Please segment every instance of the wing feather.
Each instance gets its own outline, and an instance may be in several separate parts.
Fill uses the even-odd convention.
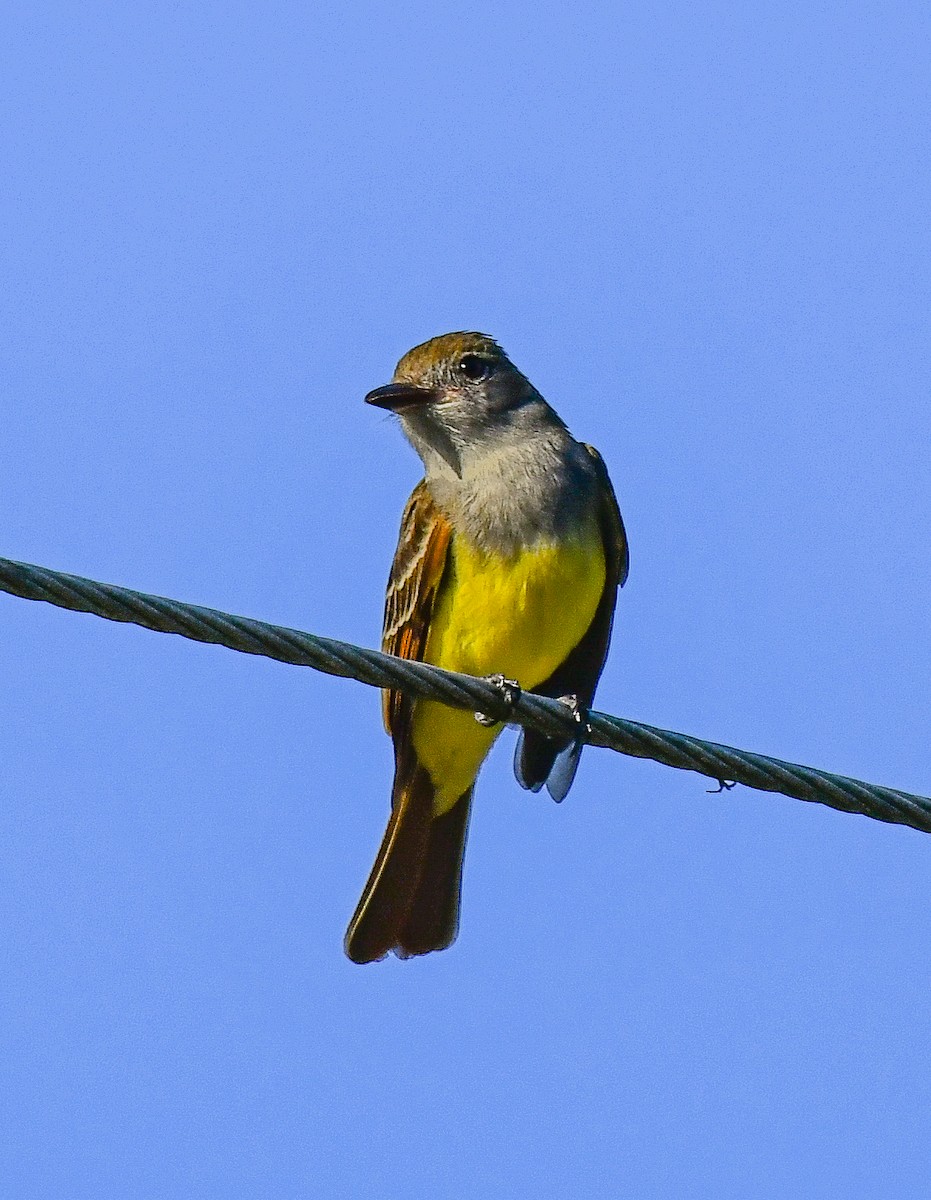
[[[419,661],[424,655],[434,604],[445,570],[451,533],[449,522],[435,504],[425,481],[421,481],[411,494],[402,518],[399,542],[390,572],[385,605],[382,645],[383,652]],[[387,731],[398,741],[408,735],[410,705],[400,691],[388,690],[383,693],[383,713]]]
[[[600,485],[599,521],[605,550],[606,577],[602,597],[588,630],[577,645],[547,680],[533,690],[537,693],[554,698],[574,694],[583,708],[589,708],[606,659],[611,636],[617,591],[626,582],[629,566],[629,553],[625,529],[611,481],[601,455],[592,445],[584,445],[594,462]],[[523,787],[536,792],[546,783],[554,799],[561,800],[569,790],[578,762],[580,746],[549,739],[531,730],[523,730],[519,738],[514,761],[516,777]]]

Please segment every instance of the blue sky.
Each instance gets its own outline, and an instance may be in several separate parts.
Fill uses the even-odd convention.
[[[931,500],[927,6],[915,4],[583,4],[435,5],[43,4],[8,13],[3,47],[2,554],[374,646],[400,512],[419,465],[390,419],[361,403],[410,345],[451,328],[488,331],[610,466],[629,530],[633,562],[598,703],[607,711],[927,794]],[[918,1197],[928,1194],[931,840],[915,832],[744,789],[711,797],[702,778],[590,750],[564,806],[519,791],[503,743],[483,771],[469,844],[461,940],[445,955],[357,968],[342,957],[341,939],[384,826],[391,766],[376,693],[359,685],[0,596],[0,928],[1,1192],[19,1198],[309,1197]]]

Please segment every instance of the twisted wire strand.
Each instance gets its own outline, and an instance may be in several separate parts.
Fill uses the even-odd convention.
[[[6,559],[0,557],[0,590],[20,597],[213,644],[385,688],[391,688],[529,727],[551,736],[578,737],[585,742],[680,769],[695,771],[721,783],[730,781],[931,833],[931,799],[926,798],[594,711],[588,712],[582,725],[566,704],[525,692],[513,699],[494,683],[305,632]]]

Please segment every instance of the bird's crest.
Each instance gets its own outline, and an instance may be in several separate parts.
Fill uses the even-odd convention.
[[[464,355],[480,355],[500,360],[507,360],[507,356],[495,340],[489,336],[478,332],[454,332],[435,337],[413,348],[402,357],[395,371],[395,380],[421,380],[433,376],[445,366],[456,364]]]

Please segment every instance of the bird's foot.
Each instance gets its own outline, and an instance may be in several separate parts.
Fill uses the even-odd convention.
[[[521,696],[521,687],[516,681],[507,679],[503,674],[497,673],[483,678],[485,681],[499,690],[506,705],[510,710],[515,706]],[[500,723],[500,719],[477,711],[474,715],[477,722],[486,727],[491,727]]]
[[[589,729],[587,718],[587,711],[580,703],[577,694],[567,694],[557,698],[558,702],[562,704],[569,709],[574,721],[583,728],[587,733]]]
[[[723,792],[732,790],[737,785],[735,781],[728,781],[722,778],[718,780],[719,787],[712,789],[706,789],[707,794],[719,794]]]

